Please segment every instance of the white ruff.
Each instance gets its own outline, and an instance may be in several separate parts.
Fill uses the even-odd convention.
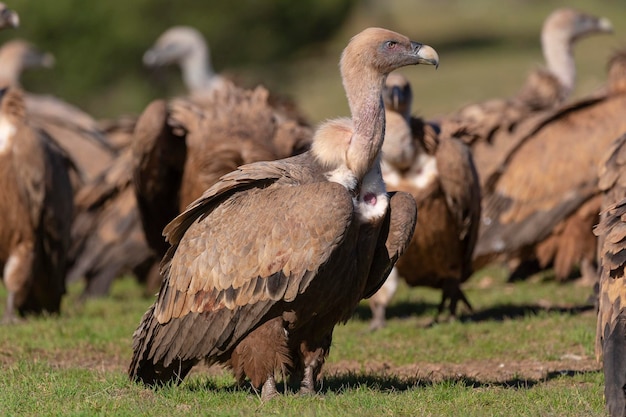
[[[355,175],[345,166],[341,166],[331,171],[326,174],[327,179],[331,182],[335,182],[340,184],[349,190],[355,189],[357,184],[357,179]]]
[[[418,157],[416,166],[418,167],[418,172],[411,172],[408,179],[412,185],[419,189],[423,189],[429,186],[432,182],[436,180],[438,175],[438,171],[435,157],[422,154]]]
[[[382,177],[380,164],[376,163],[363,179],[359,196],[354,199],[354,204],[359,220],[363,223],[374,221],[381,218],[386,214],[389,204],[389,197],[386,191],[385,184]],[[377,197],[375,204],[371,204],[365,201],[364,197],[369,194],[373,194]]]
[[[386,184],[394,188],[399,186],[402,178],[401,174],[387,163],[383,161],[382,164],[382,169],[384,181]]]
[[[15,126],[8,121],[5,117],[0,117],[0,153],[6,153],[11,147],[11,139],[14,134],[16,130]]]

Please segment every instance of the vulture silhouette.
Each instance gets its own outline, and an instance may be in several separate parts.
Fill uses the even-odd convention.
[[[162,262],[163,283],[156,301],[145,314],[133,337],[133,356],[129,369],[130,378],[150,385],[181,381],[198,361],[230,363],[256,387],[262,386],[262,398],[267,399],[277,394],[274,376],[275,369],[287,369],[300,384],[301,392],[314,392],[315,384],[329,350],[335,325],[350,318],[359,301],[377,290],[410,240],[416,219],[416,206],[412,196],[402,193],[387,195],[380,167],[380,151],[384,137],[385,115],[381,95],[386,75],[400,67],[413,64],[438,64],[437,54],[431,47],[410,41],[406,36],[380,28],[369,28],[353,37],[341,55],[340,70],[352,117],[328,121],[317,128],[311,150],[294,157],[245,165],[224,176],[163,230],[171,246]]]
[[[626,352],[626,316],[622,305],[626,305],[625,267],[626,263],[624,256],[626,249],[626,133],[614,142],[606,154],[599,170],[599,184],[602,197],[600,220],[594,230],[598,240],[599,290],[597,330],[596,335],[596,355],[603,363],[605,382],[605,400],[611,416],[622,417],[626,415],[626,394],[623,389],[626,384],[626,366],[623,359]]]
[[[467,105],[454,114],[445,117],[441,121],[443,131],[457,136],[467,143],[471,144],[481,178],[487,178],[486,171],[492,166],[494,155],[507,154],[507,137],[521,121],[541,111],[554,108],[562,104],[569,97],[575,86],[576,71],[573,48],[577,41],[594,34],[612,32],[611,22],[605,18],[599,18],[571,8],[555,9],[546,19],[541,30],[541,45],[546,67],[536,69],[529,74],[524,84],[515,96],[507,99],[494,99],[484,102]]]
[[[516,148],[486,182],[483,192],[482,220],[475,252],[475,269],[500,254],[509,259],[515,258],[521,261],[537,260],[541,268],[553,265],[557,280],[564,280],[571,274],[575,266],[580,265],[584,277],[595,277],[596,240],[592,232],[593,225],[597,223],[601,201],[597,178],[597,168],[610,144],[626,130],[626,119],[622,117],[626,102],[626,53],[619,51],[610,59],[607,86],[600,92],[547,113],[538,120],[528,120],[519,128],[526,133],[516,138]]]
[[[405,253],[399,259],[384,285],[370,300],[373,318],[370,328],[374,330],[385,325],[385,309],[395,292],[399,275],[411,286],[428,286],[442,289],[443,293],[437,316],[443,311],[447,302],[451,317],[455,316],[458,301],[462,301],[471,310],[471,306],[460,288],[460,284],[468,279],[472,272],[472,257],[480,222],[481,201],[479,180],[469,148],[458,139],[438,134],[438,127],[411,115],[412,89],[406,77],[394,72],[388,76],[383,94],[386,111],[386,127],[385,140],[382,148],[383,162],[383,177],[389,189],[403,191],[411,194],[416,202],[419,214],[413,238]]]
[[[0,211],[3,215],[0,226],[0,266],[4,283],[8,293],[6,311],[2,320],[9,323],[18,319],[17,312],[21,315],[44,312],[59,313],[62,296],[65,292],[66,257],[70,242],[70,230],[72,214],[72,190],[65,155],[41,132],[30,126],[21,89],[14,87],[6,87],[0,90],[0,182],[4,195],[0,202]]]

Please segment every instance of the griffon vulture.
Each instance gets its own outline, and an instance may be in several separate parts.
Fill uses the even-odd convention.
[[[569,276],[576,265],[580,265],[584,276],[593,274],[597,242],[591,231],[601,207],[597,179],[597,167],[610,144],[626,130],[626,119],[623,115],[626,104],[626,55],[620,51],[610,60],[608,82],[604,91],[568,105],[547,115],[520,139],[516,148],[487,182],[484,192],[481,228],[475,252],[475,267],[499,253],[509,258],[518,257],[522,260],[537,259],[542,268],[553,264],[557,279],[562,280]]]
[[[199,105],[187,99],[175,99],[168,102],[158,100],[150,104],[141,115],[136,127],[133,148],[135,155],[135,183],[140,212],[148,243],[161,258],[169,246],[162,236],[163,228],[223,175],[234,170],[240,165],[265,160],[273,160],[288,157],[300,153],[309,146],[312,134],[311,129],[293,120],[276,116],[276,109],[268,102],[269,92],[260,86],[252,90],[245,90],[225,81],[221,89],[216,89]]]
[[[593,34],[613,32],[609,19],[600,18],[569,8],[561,8],[554,11],[546,18],[541,31],[541,44],[546,67],[534,70],[530,73],[524,85],[516,95],[508,99],[494,99],[464,107],[455,114],[445,117],[442,121],[442,128],[444,132],[456,135],[472,145],[481,178],[485,177],[482,166],[484,161],[488,164],[493,155],[493,146],[501,153],[506,153],[506,140],[509,133],[514,130],[519,122],[539,111],[555,108],[566,100],[574,89],[576,72],[573,50],[575,42]]]
[[[443,293],[438,315],[442,312],[448,300],[450,314],[454,318],[458,301],[462,301],[471,311],[471,306],[460,288],[460,284],[468,279],[472,272],[472,255],[477,236],[480,219],[480,189],[478,177],[469,148],[458,139],[437,134],[436,127],[430,125],[423,120],[411,116],[412,91],[408,80],[400,73],[392,73],[387,78],[383,96],[386,108],[386,132],[383,147],[383,177],[389,189],[408,192],[414,197],[419,213],[414,235],[409,246],[396,264],[395,270],[411,286],[428,286],[442,289]],[[373,318],[370,328],[375,329],[385,326],[385,308],[395,292],[397,276],[394,271],[383,286],[370,300]]]
[[[277,394],[273,369],[291,367],[303,392],[312,392],[330,347],[334,325],[349,319],[361,299],[375,293],[412,237],[416,216],[415,202],[411,196],[400,192],[390,196],[386,193],[379,161],[384,134],[385,116],[381,95],[386,75],[398,67],[421,63],[438,65],[438,56],[432,48],[412,41],[402,35],[381,28],[369,28],[353,37],[341,56],[340,69],[352,117],[328,121],[317,129],[311,150],[291,158],[245,165],[224,176],[164,229],[164,233],[171,245],[162,263],[163,283],[156,302],[146,313],[134,334],[134,353],[129,370],[130,378],[150,385],[182,380],[194,365],[205,358],[209,362],[227,362],[236,349],[230,364],[239,364],[254,386],[262,386],[262,398],[267,399]]]
[[[69,245],[72,213],[72,190],[68,174],[65,157],[43,133],[31,127],[28,120],[21,91],[14,87],[5,87],[0,92],[0,185],[2,192],[0,203],[1,222],[0,229],[0,269],[8,294],[6,310],[3,320],[8,323],[17,319],[16,312],[20,314],[48,312],[59,312],[62,297],[65,291],[66,257]]]
[[[626,366],[624,362],[626,351],[626,315],[622,304],[626,305],[625,267],[626,263],[624,256],[626,244],[626,133],[615,141],[607,153],[599,171],[599,184],[602,195],[602,207],[599,224],[593,229],[598,238],[599,290],[598,316],[596,338],[596,355],[603,363],[605,379],[605,399],[611,416],[626,417],[626,394],[623,389],[626,384]]]
[[[53,96],[27,94],[25,100],[30,126],[46,132],[47,138],[62,148],[72,162],[71,168],[76,208],[72,231],[71,245],[68,256],[68,280],[85,277],[86,281],[84,296],[106,295],[112,279],[125,269],[132,269],[146,260],[145,252],[153,258],[144,240],[131,189],[126,197],[120,190],[120,172],[126,160],[128,184],[132,177],[132,166],[127,158],[116,161],[119,151],[112,146],[93,118],[81,110]],[[55,61],[50,54],[40,52],[26,41],[9,41],[0,48],[0,82],[9,85],[19,84],[20,75],[24,69],[36,67],[49,67]]]

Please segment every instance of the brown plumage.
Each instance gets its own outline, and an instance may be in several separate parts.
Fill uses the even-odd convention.
[[[439,306],[440,314],[449,300],[450,315],[455,317],[458,300],[464,302],[471,311],[471,307],[459,285],[468,279],[472,272],[472,255],[477,236],[480,217],[480,188],[478,178],[469,148],[457,139],[438,135],[436,128],[423,120],[411,116],[412,93],[407,78],[397,73],[392,73],[387,79],[383,96],[386,108],[387,126],[383,151],[383,176],[390,190],[400,190],[410,193],[416,201],[419,213],[415,232],[408,248],[394,267],[410,286],[427,286],[443,289],[442,300]],[[385,325],[385,309],[395,291],[397,276],[392,273],[382,288],[370,300],[373,317],[371,328],[375,329]]]
[[[84,295],[106,295],[113,275],[117,275],[129,265],[134,265],[143,261],[142,253],[149,251],[144,241],[142,250],[136,250],[137,241],[136,236],[142,233],[136,212],[129,208],[129,200],[135,200],[132,195],[119,202],[112,201],[119,195],[119,171],[123,161],[116,162],[117,166],[107,173],[119,152],[108,141],[96,122],[91,116],[74,106],[53,96],[26,94],[25,101],[30,126],[46,133],[48,140],[64,150],[72,164],[70,171],[76,202],[75,220],[72,226],[72,237],[68,263],[68,276],[72,280],[84,277],[87,281]],[[39,51],[32,45],[19,39],[5,43],[0,50],[0,83],[7,85],[17,85],[24,69],[53,66],[54,60],[50,54]],[[127,183],[132,177],[132,166],[128,165]],[[116,176],[116,184],[111,184],[111,176]],[[132,226],[132,214],[136,215]]]
[[[574,43],[580,39],[596,33],[609,33],[613,30],[607,18],[600,18],[569,8],[561,8],[554,11],[546,18],[541,31],[541,44],[546,66],[530,73],[524,85],[516,95],[507,99],[495,99],[466,106],[454,114],[445,117],[441,122],[443,132],[453,134],[471,144],[479,143],[493,147],[500,147],[499,141],[505,141],[508,134],[514,130],[521,121],[537,112],[554,108],[564,102],[573,90],[576,72],[573,51]],[[482,158],[477,157],[476,162],[482,179],[484,177],[481,165]],[[504,138],[495,138],[496,133]]]
[[[200,105],[188,99],[175,99],[169,102],[158,100],[150,104],[143,113],[137,123],[133,148],[136,160],[135,182],[139,206],[148,242],[160,257],[169,248],[162,236],[163,227],[169,222],[222,176],[241,165],[264,160],[273,160],[298,154],[308,147],[312,134],[312,130],[296,121],[279,116],[268,100],[268,91],[262,87],[251,90],[242,89],[226,81],[221,88],[214,90]]]
[[[106,142],[104,135],[99,130],[96,121],[89,115],[75,106],[53,96],[25,93],[26,108],[29,115],[29,122],[36,128],[44,130],[69,156],[77,169],[78,177],[73,179],[76,192],[83,183],[90,181],[106,169],[114,158],[115,154],[113,150]],[[51,54],[40,51],[31,44],[22,40],[12,40],[2,45],[0,49],[0,85],[7,86],[19,86],[20,78],[23,71],[33,68],[51,68],[54,64],[54,58]]]
[[[132,181],[133,163],[132,149],[127,148],[115,160],[110,167],[95,179],[81,187],[75,199],[78,215],[72,226],[73,238],[71,254],[74,262],[68,274],[68,283],[83,278],[87,281],[82,297],[94,297],[107,295],[114,279],[125,273],[132,273],[141,281],[157,280],[156,285],[149,286],[149,294],[154,294],[160,282],[150,267],[158,261],[147,243],[142,228]]]
[[[614,88],[622,84],[614,78],[621,73],[626,63],[625,54],[619,53],[610,60],[609,80],[606,90],[587,99],[573,103],[547,115],[522,138],[510,156],[486,182],[481,229],[475,253],[477,264],[483,264],[497,254],[505,253],[507,257],[521,256],[522,260],[537,258],[543,268],[554,263],[557,279],[564,280],[574,267],[582,262],[584,267],[595,261],[595,239],[590,230],[596,222],[599,205],[596,169],[604,152],[615,138],[626,130],[626,120],[623,116],[623,109],[626,104],[626,91]]]
[[[3,223],[0,227],[0,263],[4,283],[8,293],[7,305],[4,321],[14,321],[17,313],[59,312],[62,295],[65,291],[66,256],[69,245],[72,210],[72,191],[64,155],[50,143],[48,138],[28,124],[22,92],[13,87],[1,89],[0,106],[0,186],[3,196],[0,202]]]
[[[611,416],[618,416],[622,417],[626,415],[626,395],[623,388],[626,384],[626,366],[623,359],[626,352],[626,316],[623,309],[626,302],[625,268],[626,262],[624,255],[626,248],[626,133],[612,144],[599,168],[599,185],[601,192],[602,203],[599,223],[594,230],[598,240],[599,285],[598,316],[596,336],[596,355],[603,363],[605,379],[605,400]]]
[[[384,111],[381,94],[386,74],[401,66],[420,63],[437,64],[437,55],[431,47],[411,42],[404,36],[380,28],[369,28],[352,38],[342,55],[340,68],[353,119],[330,120],[318,128],[311,150],[292,158],[246,165],[226,175],[163,230],[171,246],[162,264],[163,284],[156,302],[144,316],[134,335],[134,354],[129,371],[131,379],[153,384],[181,380],[198,361],[225,362],[246,336],[256,338],[256,332],[268,332],[259,341],[279,346],[266,357],[255,356],[266,349],[246,349],[253,357],[236,359],[248,365],[243,371],[252,381],[263,381],[262,399],[276,394],[273,372],[268,373],[287,347],[303,392],[312,392],[330,346],[334,326],[349,319],[360,300],[376,291],[409,241],[413,230],[416,213],[414,200],[403,192],[387,197],[379,165],[379,155],[384,133]]]

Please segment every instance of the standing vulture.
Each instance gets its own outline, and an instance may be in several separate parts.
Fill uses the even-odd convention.
[[[536,259],[542,268],[553,265],[557,280],[566,280],[576,265],[580,265],[584,276],[595,275],[592,265],[596,257],[596,240],[591,231],[601,206],[597,178],[597,167],[610,144],[626,130],[626,120],[623,116],[626,105],[626,53],[619,52],[610,60],[607,86],[604,91],[551,112],[521,137],[517,146],[510,156],[487,181],[484,191],[481,227],[475,253],[475,267],[498,254],[503,254],[508,258],[519,257],[522,261]]]
[[[387,79],[383,95],[386,108],[387,127],[383,147],[383,177],[389,189],[408,192],[415,198],[419,214],[414,235],[404,255],[399,258],[394,271],[382,287],[370,300],[373,318],[370,328],[376,329],[385,325],[385,309],[394,293],[396,286],[396,271],[411,286],[423,285],[443,289],[442,300],[439,306],[439,315],[443,310],[448,300],[451,317],[455,317],[458,300],[464,302],[471,311],[471,306],[460,288],[460,284],[468,279],[472,272],[472,257],[480,220],[480,189],[478,177],[469,148],[458,139],[437,134],[435,127],[418,118],[411,117],[412,92],[408,80],[400,73],[391,73]]]
[[[576,72],[573,48],[576,41],[593,34],[613,32],[609,19],[600,18],[569,8],[561,8],[554,11],[546,18],[541,31],[541,44],[546,66],[532,71],[528,76],[524,85],[516,95],[507,99],[496,99],[469,105],[442,120],[442,130],[447,133],[454,133],[471,145],[481,177],[485,177],[482,164],[489,164],[494,152],[506,153],[508,136],[516,127],[519,122],[538,112],[556,107],[564,102],[574,89]]]
[[[0,187],[2,194],[0,201],[1,224],[0,229],[0,269],[8,294],[6,310],[3,320],[8,323],[17,320],[16,311],[20,314],[48,312],[59,313],[61,300],[65,290],[66,256],[69,246],[72,211],[72,191],[65,157],[44,134],[31,127],[27,118],[22,92],[13,86],[0,90]]]
[[[310,128],[281,114],[270,104],[268,91],[260,86],[252,90],[242,89],[227,81],[206,96],[200,105],[188,99],[175,99],[168,102],[158,99],[146,108],[137,123],[133,145],[135,157],[135,185],[141,217],[148,242],[160,258],[169,246],[162,237],[163,228],[223,175],[234,170],[240,165],[259,161],[280,159],[300,153],[309,146],[312,133]]]
[[[134,334],[134,353],[129,370],[130,378],[150,385],[182,380],[196,363],[204,359],[210,363],[229,361],[251,379],[253,386],[262,386],[262,398],[267,399],[277,394],[273,370],[291,366],[303,392],[312,392],[330,347],[334,325],[349,319],[360,300],[377,290],[410,240],[416,219],[415,203],[411,196],[401,193],[388,196],[382,178],[379,155],[384,136],[385,116],[381,95],[386,75],[400,67],[413,64],[439,64],[435,49],[412,41],[402,35],[381,28],[369,28],[353,37],[341,56],[340,69],[352,117],[328,121],[317,129],[311,150],[291,158],[245,165],[226,175],[166,227],[164,232],[171,246],[162,262],[163,283],[156,302],[146,313]]]
[[[626,314],[622,305],[626,305],[625,265],[624,252],[626,248],[626,133],[615,141],[607,153],[599,171],[599,184],[602,195],[602,209],[599,223],[594,230],[598,238],[599,290],[598,316],[596,338],[596,355],[603,363],[605,382],[605,400],[612,417],[626,417],[626,394],[623,389],[626,384],[626,365],[623,360],[626,353]]]
[[[111,145],[95,120],[85,112],[53,96],[27,94],[25,100],[29,121],[33,128],[46,132],[46,137],[64,150],[72,163],[72,181],[75,199],[75,218],[72,224],[72,237],[68,257],[68,281],[85,278],[86,284],[83,296],[101,296],[107,294],[112,279],[128,270],[134,270],[144,279],[145,272],[141,271],[150,259],[154,259],[145,241],[136,208],[135,197],[130,186],[127,193],[123,193],[124,181],[129,185],[132,178],[132,167],[129,148],[125,158],[116,158],[121,151]],[[40,52],[27,42],[16,40],[5,43],[0,50],[0,82],[9,85],[17,85],[23,69],[37,67],[50,67],[54,61],[50,54]],[[126,168],[126,178],[121,178],[124,165]]]

